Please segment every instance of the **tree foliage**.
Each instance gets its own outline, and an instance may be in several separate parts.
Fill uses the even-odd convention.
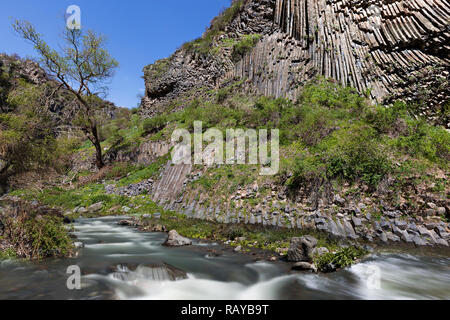
[[[107,81],[114,75],[114,71],[118,66],[118,62],[110,56],[105,47],[106,38],[90,30],[85,32],[80,29],[72,29],[66,28],[63,33],[64,44],[59,51],[53,49],[43,40],[42,35],[38,33],[32,24],[26,21],[16,21],[13,25],[15,32],[33,45],[39,56],[40,64],[48,74],[55,77],[60,83],[59,89],[64,88],[70,92],[78,101],[74,124],[78,126],[92,143],[96,150],[96,163],[98,168],[104,167],[98,129],[101,112],[105,105],[99,97],[105,94]]]

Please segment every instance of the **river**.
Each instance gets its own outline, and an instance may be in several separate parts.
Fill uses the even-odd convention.
[[[108,217],[95,219],[80,219],[75,224],[75,234],[85,245],[76,258],[52,259],[39,262],[0,261],[0,299],[171,299],[242,300],[312,299],[450,299],[450,257],[428,256],[395,253],[377,253],[350,268],[332,274],[322,275],[297,273],[292,275],[286,262],[271,263],[254,261],[252,256],[231,252],[216,244],[208,244],[195,241],[193,246],[180,248],[169,248],[161,245],[167,234],[139,232],[131,228],[117,225],[117,221],[124,218]],[[67,272],[69,266],[78,266],[82,273],[80,290],[68,290],[67,281],[70,276]],[[187,273],[182,277],[172,280],[180,274],[171,272],[164,265],[169,265]]]

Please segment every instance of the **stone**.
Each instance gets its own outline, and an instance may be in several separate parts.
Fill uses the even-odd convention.
[[[317,239],[311,236],[304,236],[300,238],[295,237],[291,239],[290,246],[287,253],[287,257],[288,261],[295,262],[308,262],[312,261],[312,252],[318,243]]]
[[[346,235],[347,235],[347,238],[351,239],[355,239],[354,240],[358,238],[355,231],[352,226],[352,224],[348,221],[344,220],[343,222]]]
[[[148,219],[152,218],[152,215],[151,214],[145,214],[142,216],[144,219]]]
[[[431,202],[427,203],[427,204],[430,209],[436,210],[437,209],[437,205]]]
[[[387,243],[388,241],[388,239],[386,233],[383,232],[379,234],[379,237],[382,242]]]
[[[82,207],[81,207],[77,210],[77,214],[78,213],[81,215],[88,213],[88,210],[86,208]]]
[[[314,264],[313,264],[306,262],[297,262],[292,266],[292,270],[297,271],[308,272],[317,273],[317,269]]]
[[[101,211],[103,207],[103,203],[101,202],[97,202],[99,203],[96,203],[88,207],[87,209],[89,213],[95,213]]]
[[[361,219],[356,217],[352,217],[352,221],[355,228],[358,227],[362,226],[362,224]]]
[[[343,198],[338,194],[336,195],[335,195],[334,199],[334,203],[338,205],[342,205],[341,206],[345,204],[346,200]]]
[[[417,228],[421,236],[429,236],[429,230],[425,228],[422,226],[418,226],[418,228]]]
[[[332,219],[330,219],[328,225],[328,230],[327,230],[330,234],[331,238],[337,239],[345,237],[345,235],[341,233],[339,228],[335,221]]]
[[[408,225],[406,221],[402,220],[400,220],[396,219],[395,222],[396,227],[397,227],[401,230],[406,230],[408,227]]]
[[[427,243],[419,236],[416,236],[412,239],[414,243],[417,247],[423,246],[426,246]]]
[[[440,233],[441,238],[447,241],[449,241],[450,239],[450,233],[444,232],[446,233]]]
[[[240,246],[235,247],[233,251],[236,252],[241,252],[242,250],[242,246],[238,245]]]
[[[443,239],[439,238],[440,239],[436,239],[436,242],[438,245],[448,247],[449,245],[447,241]]]
[[[168,234],[168,238],[164,244],[165,246],[176,247],[187,246],[192,244],[192,242],[190,239],[180,236],[176,230],[170,230]]]
[[[123,205],[122,210],[124,213],[129,213],[131,210],[132,209],[126,206],[124,206]]]
[[[437,208],[437,214],[441,216],[444,216],[446,213],[446,208],[444,207],[441,207]]]

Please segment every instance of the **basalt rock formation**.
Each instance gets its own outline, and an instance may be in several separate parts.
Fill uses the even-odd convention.
[[[199,95],[203,88],[217,88],[236,79],[245,79],[248,89],[268,96],[296,98],[304,83],[317,75],[334,79],[343,85],[349,85],[376,101],[387,104],[398,99],[410,102],[416,102],[418,114],[427,117],[430,122],[449,126],[448,116],[445,112],[450,97],[449,76],[450,3],[446,0],[248,0],[233,2],[234,11],[225,24],[219,27],[212,25],[199,41],[208,42],[208,52],[192,49],[192,45],[184,45],[171,56],[144,68],[144,77],[146,81],[146,94],[142,101],[141,114],[151,116],[165,110],[169,104],[176,108],[185,107],[181,97]],[[237,41],[246,35],[258,35],[259,40],[252,49],[236,59],[232,47],[223,44],[228,40]]]

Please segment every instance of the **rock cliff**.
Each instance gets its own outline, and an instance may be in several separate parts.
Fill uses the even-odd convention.
[[[231,81],[245,79],[247,88],[268,96],[296,98],[304,83],[317,75],[332,78],[344,85],[350,85],[378,102],[387,103],[400,99],[418,104],[418,113],[427,117],[430,121],[448,126],[448,117],[445,112],[450,94],[449,84],[449,36],[450,3],[445,0],[247,0],[233,2],[231,8],[216,18],[201,39],[184,45],[171,56],[144,68],[144,76],[146,83],[146,94],[142,101],[141,114],[151,116],[169,107],[183,108],[185,103],[181,98],[202,94],[203,89],[217,88]],[[257,35],[259,40],[249,49],[240,55],[235,54],[236,45],[246,36]]]

